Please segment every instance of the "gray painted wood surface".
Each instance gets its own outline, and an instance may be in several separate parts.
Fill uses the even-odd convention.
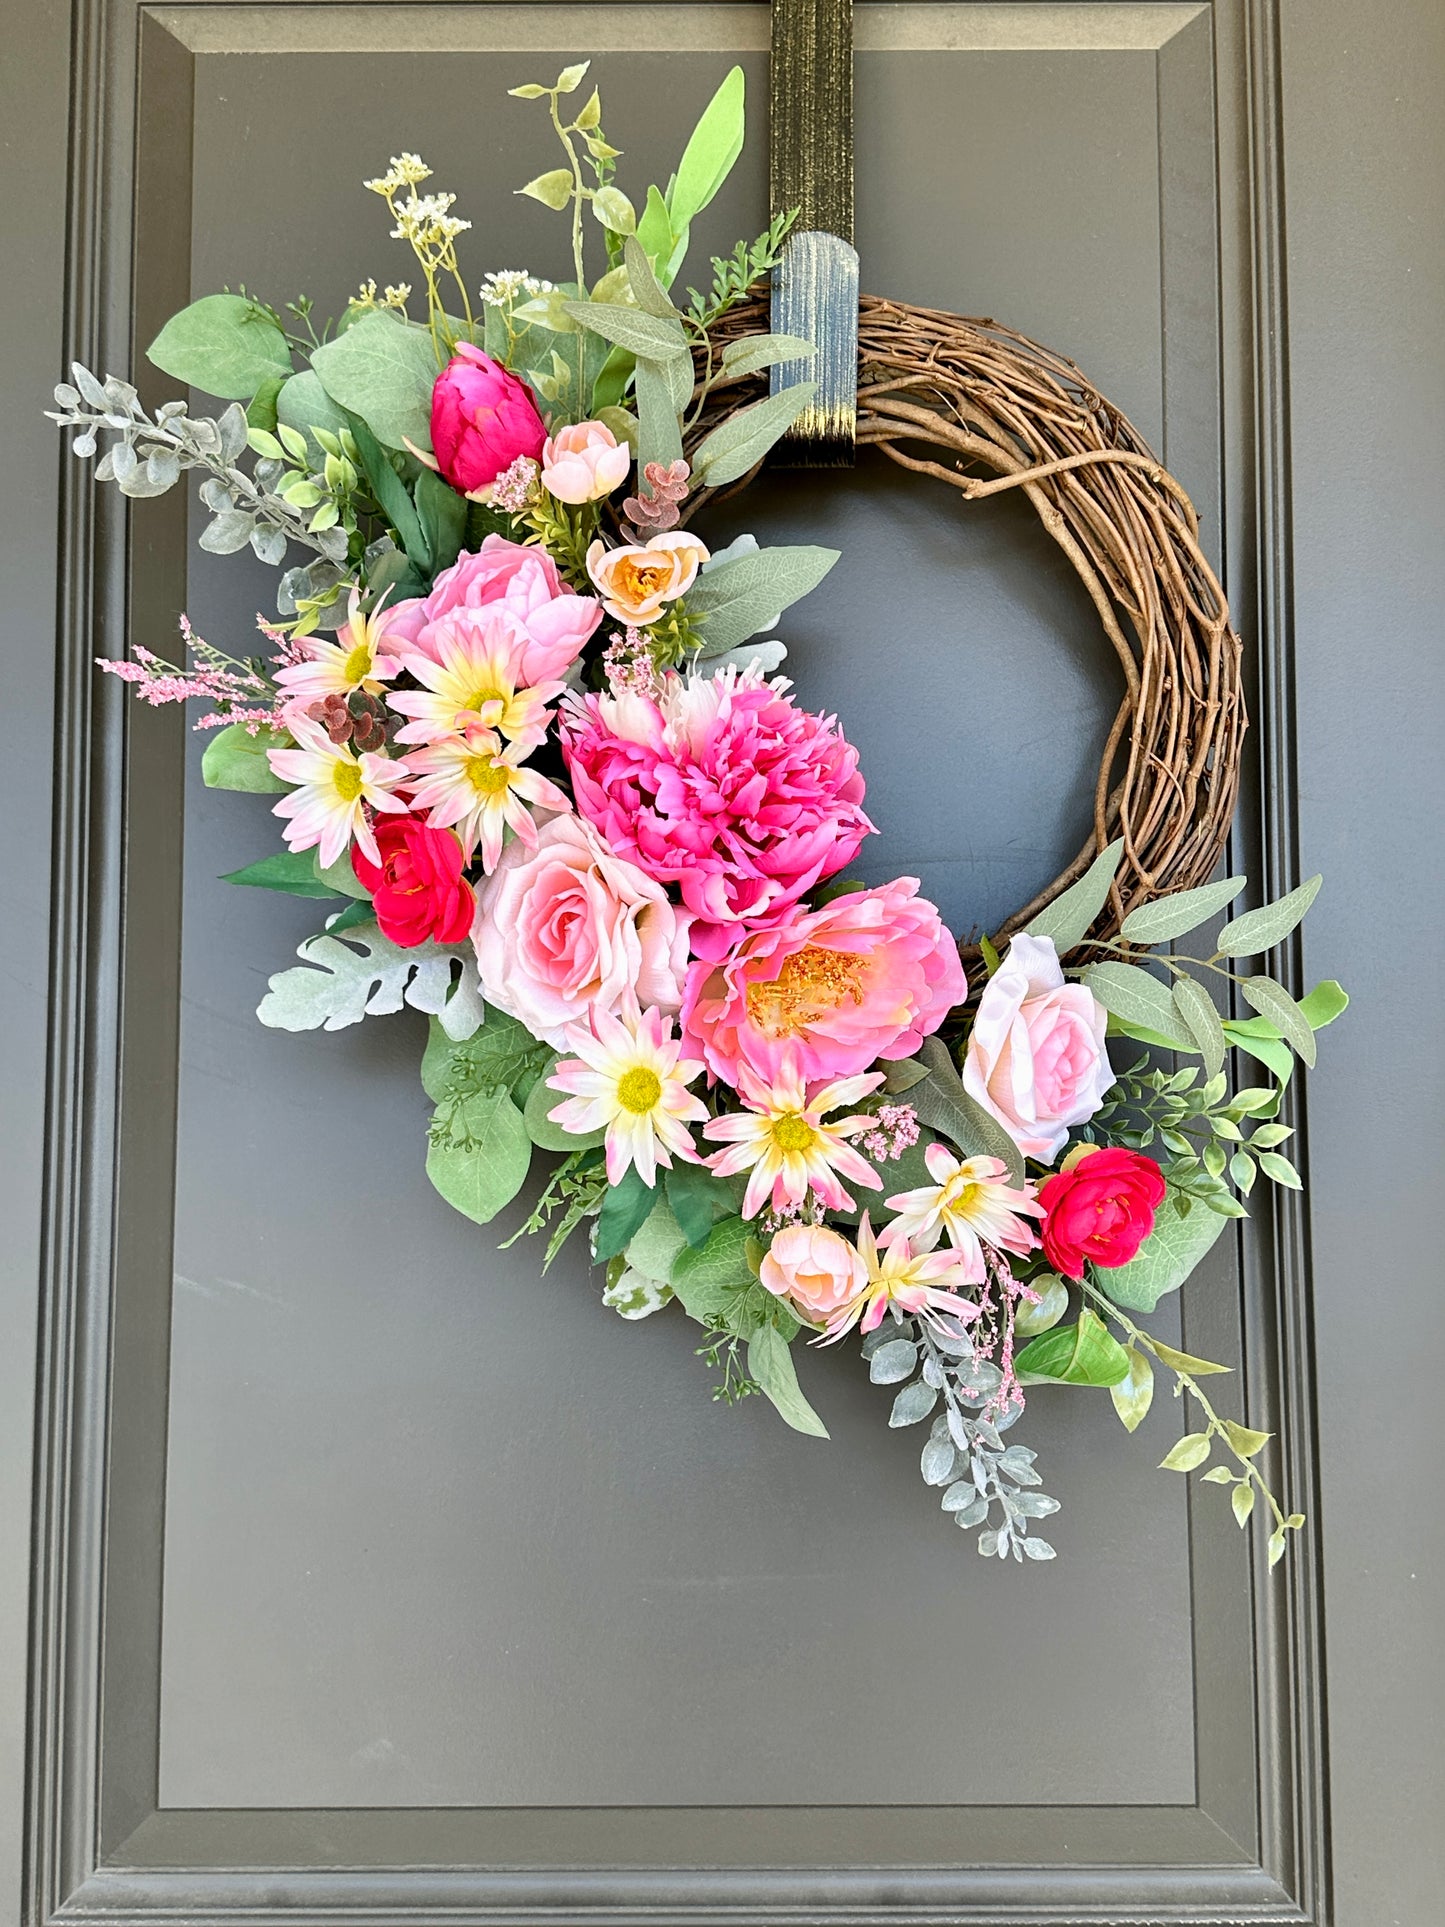
[[[1238,860],[1261,876],[1328,869],[1304,961],[1365,991],[1311,1086],[1307,1207],[1252,1226],[1190,1294],[1189,1345],[1245,1357],[1251,1416],[1279,1429],[1305,1493],[1318,1340],[1320,1522],[1284,1583],[1264,1584],[1234,1527],[1153,1470],[1178,1417],[1162,1409],[1131,1446],[1101,1400],[1036,1397],[1029,1422],[1063,1500],[1054,1568],[995,1573],[941,1524],[878,1394],[832,1359],[804,1366],[835,1443],[796,1440],[758,1410],[715,1408],[681,1320],[623,1327],[574,1258],[550,1276],[446,1211],[424,1182],[418,1032],[407,1017],[299,1040],[260,1029],[253,1004],[313,921],[303,906],[242,897],[214,879],[272,846],[264,802],[204,793],[183,730],[89,684],[88,656],[163,635],[183,603],[214,640],[245,635],[269,579],[198,555],[168,504],[121,514],[60,466],[34,406],[61,365],[56,343],[120,369],[172,308],[225,279],[334,306],[395,247],[359,179],[411,144],[478,213],[477,257],[543,268],[544,214],[494,193],[544,163],[536,119],[500,89],[596,45],[612,137],[638,166],[666,157],[733,56],[763,100],[765,8],[180,8],[136,14],[119,0],[77,16],[69,307],[31,196],[17,201],[20,321],[4,399],[16,446],[64,491],[17,496],[5,551],[18,862],[6,1092],[8,1239],[0,1500],[22,1546],[38,1438],[33,1641],[23,1558],[0,1574],[0,1873],[4,1919],[106,1908],[117,1918],[474,1920],[1299,1919],[1424,1927],[1439,1911],[1429,1816],[1438,1797],[1438,1521],[1362,1487],[1420,1425],[1433,1266],[1412,1229],[1360,1202],[1400,1191],[1390,1086],[1421,1058],[1388,1000],[1420,989],[1427,944],[1367,959],[1362,941],[1421,870],[1408,806],[1439,771],[1428,723],[1440,556],[1427,519],[1429,354],[1440,160],[1416,78],[1436,16],[1417,0],[1413,36],[1359,26],[1384,10],[1235,4],[860,8],[858,237],[866,287],[1006,319],[1074,355],[1195,491],[1256,661],[1257,780],[1242,812]],[[995,922],[1071,849],[1112,683],[1088,610],[1022,511],[1006,501],[969,509],[864,464],[856,474],[754,489],[735,525],[841,543],[845,562],[789,626],[792,673],[859,743],[879,824],[869,875],[917,872],[956,924]],[[39,7],[11,125],[53,182],[64,166],[65,22]],[[46,718],[58,686],[35,638],[60,637],[56,971],[43,973]],[[763,223],[762,145],[741,166],[698,252]],[[321,98],[326,131],[295,214],[296,130]],[[1343,428],[1337,401],[1358,353],[1377,414]],[[965,1679],[951,1691],[915,1655],[958,1646]],[[1390,1371],[1397,1393],[1349,1428],[1362,1383]],[[1364,635],[1376,670],[1361,692],[1349,671]],[[1389,1290],[1394,1327],[1361,1316]],[[1360,1144],[1360,1090],[1381,1135]]]

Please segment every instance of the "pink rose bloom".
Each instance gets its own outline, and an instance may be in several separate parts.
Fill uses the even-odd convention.
[[[631,464],[631,450],[625,445],[619,446],[611,430],[599,421],[568,425],[546,441],[541,458],[541,483],[556,500],[576,506],[606,497],[627,478]]]
[[[852,1307],[868,1287],[868,1272],[856,1248],[837,1232],[824,1226],[798,1223],[778,1231],[761,1263],[759,1281],[770,1293],[789,1302],[810,1325],[825,1326]]]
[[[793,914],[775,926],[752,932],[720,963],[694,962],[687,976],[682,1021],[689,1051],[703,1057],[714,1075],[735,1086],[742,1067],[770,1081],[788,1064],[808,1083],[859,1073],[875,1061],[909,1057],[966,995],[966,983],[955,944],[932,904],[917,896],[918,880],[904,877],[877,889],[844,894],[818,910]]]
[[[1105,1048],[1106,1012],[1083,984],[1066,984],[1052,939],[1014,935],[1002,964],[984,988],[964,1059],[963,1082],[969,1093],[1001,1123],[1024,1154],[1047,1162],[1066,1141],[1069,1129],[1092,1118],[1115,1079]]]
[[[864,790],[856,752],[839,733],[834,719],[801,711],[785,693],[790,684],[731,668],[712,678],[669,677],[660,696],[637,692],[572,697],[559,715],[560,733],[578,810],[596,825],[610,847],[662,882],[676,883],[695,920],[691,939],[695,956],[719,959],[749,926],[780,915],[818,883],[848,864],[873,826],[861,808]]]
[[[433,632],[433,625],[455,610],[499,607],[512,616],[531,639],[518,664],[521,683],[528,687],[564,677],[601,619],[602,611],[596,598],[577,595],[562,582],[552,558],[543,550],[493,534],[486,537],[479,552],[462,554],[454,565],[438,576],[428,597],[398,604],[389,617],[387,640],[394,647],[399,640],[433,660],[440,660],[442,631]]]
[[[528,385],[474,345],[463,341],[434,384],[431,405],[431,438],[437,465],[444,479],[462,494],[483,500],[488,487],[519,457],[539,458],[546,438],[546,429]]]
[[[567,1044],[566,1029],[598,1010],[611,1015],[635,997],[642,1005],[671,1015],[679,1009],[686,965],[689,917],[671,904],[662,888],[634,866],[612,855],[589,825],[569,814],[542,821],[534,849],[515,839],[506,846],[492,875],[479,887],[479,911],[472,935],[486,999],[522,1021],[537,1036],[559,1050]]]

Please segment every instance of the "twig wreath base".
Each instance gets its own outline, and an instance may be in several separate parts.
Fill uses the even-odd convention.
[[[951,485],[969,502],[1020,489],[1083,583],[1121,666],[1126,690],[1105,741],[1093,801],[1094,832],[1057,877],[1004,922],[999,937],[1011,936],[1080,876],[1111,839],[1123,837],[1123,860],[1094,935],[1110,939],[1135,904],[1207,881],[1225,849],[1237,796],[1246,713],[1241,676],[1242,647],[1221,586],[1200,545],[1198,518],[1190,498],[1123,413],[1104,398],[1072,362],[998,323],[864,295],[859,314],[857,443],[878,449],[899,466]],[[766,294],[759,293],[727,315],[711,334],[715,347],[768,326]],[[716,402],[697,424],[696,441],[762,384],[754,380],[715,385]]]

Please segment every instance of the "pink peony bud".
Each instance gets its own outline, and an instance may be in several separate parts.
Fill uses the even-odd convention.
[[[472,344],[464,341],[437,380],[432,393],[431,430],[434,454],[442,476],[460,492],[476,498],[519,458],[540,459],[547,433],[529,386]]]

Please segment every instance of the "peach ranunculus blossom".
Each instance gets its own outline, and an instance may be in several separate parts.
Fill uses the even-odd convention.
[[[631,453],[626,444],[619,445],[612,431],[602,422],[592,421],[564,426],[544,444],[541,461],[541,483],[557,501],[576,506],[606,497],[626,479],[631,465]]]
[[[789,1302],[802,1318],[815,1327],[824,1328],[855,1305],[870,1284],[867,1268],[857,1249],[843,1236],[826,1226],[802,1223],[783,1227],[774,1237],[760,1265],[759,1282],[772,1294]]]
[[[583,1022],[596,1010],[615,1015],[634,1001],[668,1015],[678,1011],[687,963],[690,916],[670,903],[664,888],[630,863],[612,854],[589,824],[571,814],[540,820],[535,849],[516,839],[506,846],[492,875],[480,886],[477,919],[472,932],[485,997],[557,1050],[566,1047],[568,1026]]]
[[[1105,1048],[1106,1013],[1084,984],[1066,984],[1052,939],[1015,935],[1000,967],[985,985],[964,1059],[963,1082],[968,1092],[1003,1125],[1025,1156],[1050,1161],[1066,1141],[1069,1129],[1092,1118],[1115,1079]]]
[[[599,593],[605,610],[617,621],[641,628],[659,619],[666,604],[687,593],[710,552],[697,538],[683,532],[655,535],[647,545],[629,544],[608,550],[599,539],[587,551],[588,575]]]

